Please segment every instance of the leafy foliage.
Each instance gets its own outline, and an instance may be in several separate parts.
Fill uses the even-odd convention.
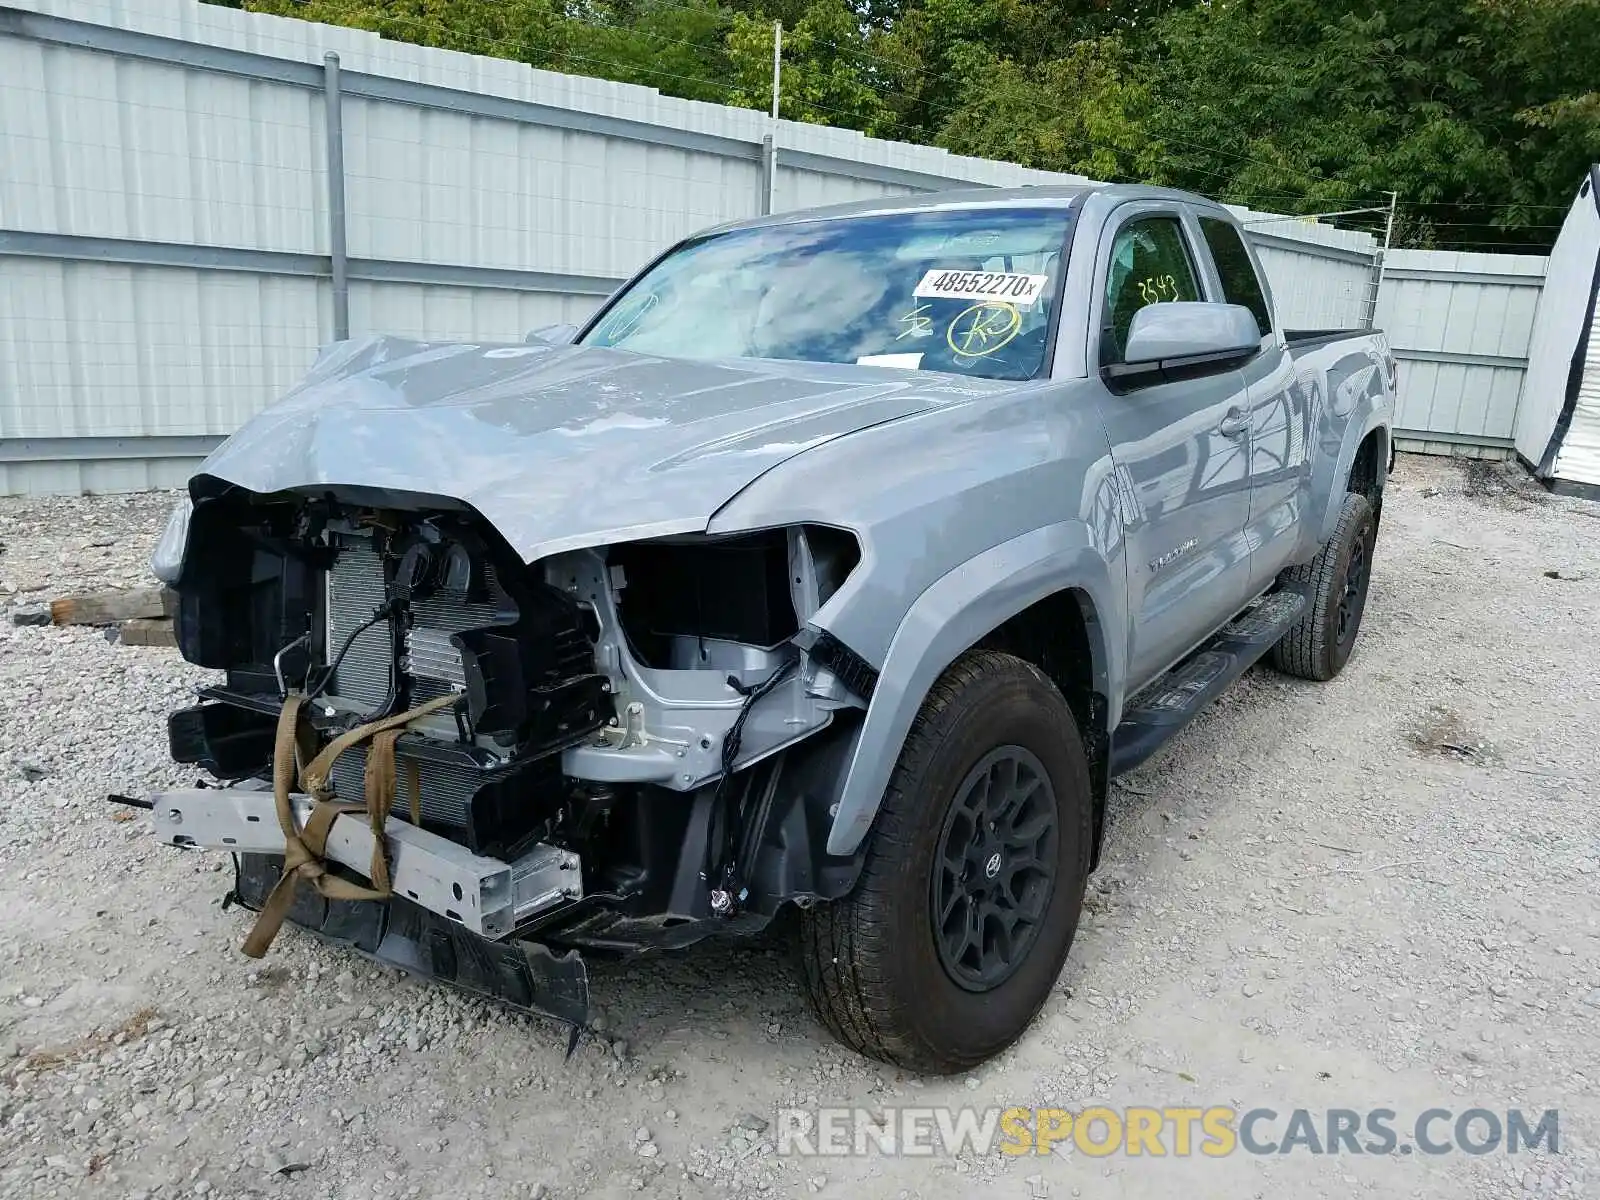
[[[374,30],[388,38],[522,60],[535,66],[652,86],[670,95],[768,109],[774,20],[783,21],[782,116],[1098,178],[1166,183],[1268,210],[1294,212],[1383,205],[1391,189],[1401,198],[1399,233],[1406,243],[1471,249],[1548,247],[1581,174],[1600,156],[1600,97],[1592,65],[1600,60],[1600,0],[1401,0],[1379,8],[1369,0],[230,0],[235,6]]]

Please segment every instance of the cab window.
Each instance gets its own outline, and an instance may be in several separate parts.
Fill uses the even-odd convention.
[[[1149,304],[1171,301],[1194,301],[1200,298],[1196,277],[1179,220],[1173,216],[1152,216],[1132,220],[1118,230],[1113,244],[1106,288],[1101,345],[1102,363],[1121,363],[1128,333],[1135,313]]]
[[[1216,265],[1226,301],[1249,309],[1255,317],[1260,333],[1264,336],[1272,331],[1271,317],[1259,279],[1239,232],[1231,223],[1219,219],[1202,217],[1199,224]]]

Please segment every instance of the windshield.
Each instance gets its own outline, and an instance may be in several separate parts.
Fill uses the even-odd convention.
[[[1047,340],[1072,212],[1061,208],[980,208],[842,218],[729,232],[694,241],[667,255],[627,290],[581,340],[586,344],[690,359],[763,358],[874,365],[949,372],[998,379],[1028,379],[1041,374],[1047,362]]]

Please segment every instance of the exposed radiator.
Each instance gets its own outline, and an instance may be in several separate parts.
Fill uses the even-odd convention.
[[[410,764],[416,762],[424,823],[460,827],[465,826],[468,805],[474,790],[480,782],[480,773],[470,768],[424,760],[415,760],[396,752],[396,792],[393,815],[409,821],[411,810]],[[365,746],[343,752],[332,768],[331,781],[338,799],[360,804],[364,796]]]
[[[467,601],[443,590],[411,599],[405,641],[396,655],[387,621],[355,636],[326,694],[366,714],[378,710],[389,694],[391,669],[406,672],[409,704],[416,705],[465,685],[460,651],[450,643],[449,635],[503,623],[512,602],[501,594],[492,564],[482,564],[487,595],[502,595],[501,602]],[[562,780],[559,754],[536,752],[506,772],[486,773],[468,765],[406,755],[404,741],[397,747],[395,816],[410,819],[412,766],[415,766],[424,824],[466,831],[466,844],[517,844],[541,819],[539,805],[561,796]],[[328,652],[335,655],[353,631],[369,620],[385,599],[384,563],[365,538],[347,538],[327,574]],[[593,671],[593,651],[580,625],[559,605],[536,604],[531,618],[544,621],[537,650],[541,665],[526,686],[548,686]],[[344,752],[331,769],[331,781],[338,798],[359,803],[364,796],[365,747]],[[468,805],[480,788],[486,789],[480,815],[468,831]]]
[[[336,558],[328,576],[329,654],[334,653],[351,631],[370,618],[386,597],[382,561],[365,539],[349,539]],[[389,691],[392,651],[388,626],[382,623],[358,635],[340,666],[328,693],[370,711],[382,704]],[[447,634],[493,624],[499,609],[493,603],[460,603],[442,592],[412,601],[413,625],[418,630]],[[450,685],[434,679],[414,679],[410,700],[415,705],[445,693]],[[486,565],[488,580],[493,581],[493,565]]]
[[[489,856],[513,857],[537,822],[563,796],[563,779],[559,755],[550,755],[498,773],[484,773],[467,766],[413,757],[405,753],[403,741],[396,754],[396,793],[391,818],[411,821],[411,765],[415,763],[423,825]],[[342,753],[330,773],[337,798],[357,804],[364,799],[365,746]],[[469,804],[477,789],[484,789],[484,801],[476,822],[469,822]],[[505,805],[509,802],[528,819],[514,818],[508,822]]]

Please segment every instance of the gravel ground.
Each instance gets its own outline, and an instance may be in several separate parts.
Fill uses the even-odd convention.
[[[375,968],[288,929],[263,963],[238,954],[248,915],[219,910],[228,879],[216,857],[164,848],[102,796],[190,783],[165,760],[163,716],[205,677],[169,651],[119,647],[94,630],[13,627],[8,610],[87,586],[135,583],[170,498],[157,495],[0,503],[0,1192],[3,1197],[768,1195],[1097,1197],[1272,1196],[1567,1197],[1600,1185],[1600,844],[1597,661],[1600,657],[1600,507],[1546,497],[1504,469],[1404,459],[1391,485],[1364,632],[1351,665],[1334,684],[1314,686],[1255,669],[1158,759],[1116,787],[1107,851],[1058,992],[1019,1046],[968,1079],[923,1080],[861,1060],[829,1042],[805,1013],[778,946],[711,947],[595,973],[604,1030],[564,1063],[565,1032]],[[779,1105],[1064,1105],[1395,1108],[1405,1120],[1426,1108],[1560,1108],[1561,1155],[1123,1157],[778,1159],[766,1125]]]

